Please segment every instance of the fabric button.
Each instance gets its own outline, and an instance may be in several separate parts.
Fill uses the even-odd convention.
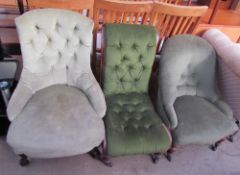
[[[124,62],[128,60],[128,58],[125,54],[122,59],[122,62]]]
[[[133,51],[134,50],[137,50],[138,46],[135,42],[132,46]]]
[[[118,47],[118,49],[121,49],[122,48],[122,44],[123,43],[119,42]]]
[[[59,50],[58,55],[60,57],[62,57],[62,54]]]
[[[119,70],[119,65],[115,65],[114,68],[116,71]]]
[[[37,25],[35,25],[36,30],[40,30],[40,27]]]
[[[83,42],[80,38],[79,43],[81,45],[83,45]]]
[[[68,37],[66,40],[67,45],[70,41],[70,39]]]
[[[143,55],[139,55],[138,60],[141,61],[143,60]]]
[[[129,65],[128,68],[128,70],[130,70],[134,69],[134,66],[133,65]]]
[[[76,31],[80,30],[79,29],[77,25],[76,25],[73,30]]]
[[[147,69],[148,68],[144,65],[143,64],[142,69],[143,71]]]
[[[50,37],[48,37],[48,43],[51,43],[52,42],[52,38]]]

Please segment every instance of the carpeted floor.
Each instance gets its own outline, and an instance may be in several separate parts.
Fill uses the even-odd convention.
[[[93,159],[88,154],[73,157],[57,159],[39,160],[34,159],[28,167],[22,167],[18,165],[18,158],[7,145],[4,138],[0,138],[0,175],[95,175],[93,174],[100,175],[240,175],[240,133],[235,136],[235,142],[231,143],[227,141],[220,146],[217,151],[213,152],[206,146],[189,146],[180,149],[173,154],[173,159],[170,164],[163,156],[157,164],[153,164],[150,160],[149,156],[144,155],[138,156],[132,156],[112,158],[113,166],[112,168],[107,167],[98,161]]]

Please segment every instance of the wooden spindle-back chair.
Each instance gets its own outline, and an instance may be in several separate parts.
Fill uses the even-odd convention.
[[[174,35],[180,34],[193,33],[195,29],[199,23],[201,18],[206,12],[208,8],[207,6],[183,6],[166,3],[160,2],[155,2],[150,16],[150,25],[151,25],[155,26],[158,31],[159,38],[158,41],[158,52],[161,48],[161,46],[164,40]]]

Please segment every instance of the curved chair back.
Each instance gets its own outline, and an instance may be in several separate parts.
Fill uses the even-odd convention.
[[[166,41],[163,47],[160,61],[159,74],[159,86],[158,99],[162,99],[162,103],[165,109],[169,112],[173,109],[173,105],[177,97],[188,95],[197,96],[205,98],[213,102],[218,99],[218,94],[216,88],[215,77],[215,73],[216,55],[213,47],[204,40],[198,37],[191,35],[179,35],[171,38]],[[178,121],[173,119],[170,121]]]
[[[155,2],[150,16],[150,24],[156,27],[158,31],[159,36],[158,45],[158,51],[160,51],[162,45],[165,40],[169,37],[175,35],[188,33],[189,34],[193,33],[194,30],[200,21],[201,17],[205,14],[208,8],[207,6],[183,6],[177,5],[161,2]]]
[[[17,18],[16,19],[16,24],[21,46],[23,61],[23,69],[20,81],[30,88],[34,92],[44,87],[56,84],[63,84],[76,85],[76,77],[85,73],[91,73],[90,62],[90,55],[92,43],[92,37],[93,21],[77,13],[66,10],[50,9],[42,9],[40,10],[32,10]],[[36,23],[36,19],[38,19]]]
[[[54,8],[67,9],[75,11],[85,15],[91,18],[93,17],[93,8],[94,0],[27,0],[28,4],[28,8],[30,9],[43,8]]]

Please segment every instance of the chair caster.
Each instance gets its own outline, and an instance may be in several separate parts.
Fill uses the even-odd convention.
[[[234,139],[233,140],[233,135],[231,135],[227,137],[227,139],[228,141],[233,143]]]
[[[100,151],[96,148],[95,148],[89,152],[89,154],[92,158],[96,159],[100,159],[99,158],[101,154]]]
[[[160,155],[157,153],[153,154],[150,155],[152,161],[154,164],[158,163],[159,159],[160,159]]]
[[[216,151],[218,146],[218,144],[216,143],[212,145],[211,144],[209,148],[213,151]]]
[[[30,161],[29,161],[27,156],[23,154],[22,154],[20,155],[19,155],[21,159],[20,158],[19,164],[24,167],[25,166],[29,165],[30,163]]]
[[[235,122],[237,125],[240,130],[240,124],[239,120],[236,120]]]
[[[172,160],[171,154],[167,152],[167,153],[164,154],[165,157],[170,163]]]

